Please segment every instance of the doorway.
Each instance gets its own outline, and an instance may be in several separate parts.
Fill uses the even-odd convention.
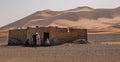
[[[46,41],[47,37],[49,40],[49,32],[44,32],[44,39],[42,40]]]

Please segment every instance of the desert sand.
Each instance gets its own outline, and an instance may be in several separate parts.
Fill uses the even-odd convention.
[[[88,44],[76,44],[68,43],[60,45],[47,47],[32,47],[16,46],[8,46],[6,45],[7,41],[5,36],[0,36],[0,45],[1,43],[0,48],[0,62],[120,62],[120,44],[108,44],[111,42],[120,42],[120,34],[89,34],[88,37],[88,39],[90,43]],[[106,44],[106,43],[104,45],[104,41],[105,42],[110,42]]]
[[[118,45],[94,45],[88,44],[90,45],[85,45],[69,44],[65,44],[60,46],[44,47],[39,47],[33,48],[35,47],[30,47],[14,46],[1,46],[0,49],[1,49],[0,52],[0,62],[82,62],[80,61],[85,62],[119,62],[120,60],[120,46]]]

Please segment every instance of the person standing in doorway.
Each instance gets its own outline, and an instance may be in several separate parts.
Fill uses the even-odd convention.
[[[33,40],[33,46],[36,46],[36,38],[37,36],[35,32],[32,36]]]

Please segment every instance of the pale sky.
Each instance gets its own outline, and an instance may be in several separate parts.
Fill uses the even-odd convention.
[[[0,0],[0,27],[13,22],[18,20],[35,12],[41,10],[49,9],[57,11],[70,9],[83,6],[88,6],[94,8],[113,8],[120,7],[120,0]]]

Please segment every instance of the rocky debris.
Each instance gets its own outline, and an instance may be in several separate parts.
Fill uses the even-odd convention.
[[[73,43],[78,44],[87,44],[89,42],[87,40],[83,39],[78,39],[74,41],[73,42]]]
[[[9,40],[12,41],[7,45],[21,45],[21,42],[20,41],[16,39],[11,39],[13,40]]]

